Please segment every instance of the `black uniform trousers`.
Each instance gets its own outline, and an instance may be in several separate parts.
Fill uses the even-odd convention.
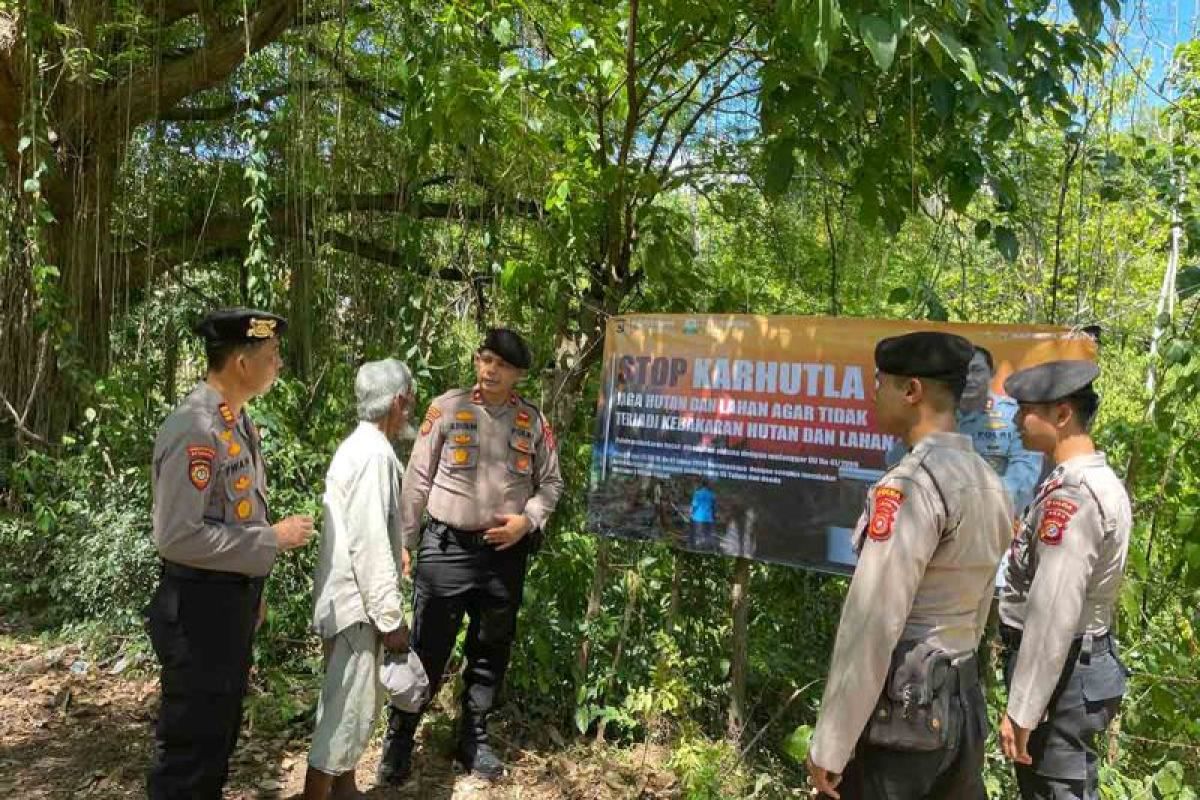
[[[978,681],[977,667],[973,664],[962,670],[952,703],[950,730],[945,749],[923,752],[903,751],[877,746],[866,741],[865,732],[843,774],[837,789],[843,800],[987,800],[982,778],[988,729],[986,701]]]
[[[500,552],[482,539],[482,532],[461,531],[432,520],[423,529],[415,568],[413,625],[410,645],[420,659],[431,681],[430,699],[437,693],[464,616],[469,619],[465,643],[460,738],[482,744],[487,741],[486,723],[501,688],[510,657],[532,536],[528,535],[511,548]]]
[[[161,703],[155,734],[155,748],[148,778],[148,796],[153,800],[219,800],[228,775],[228,764],[237,740],[252,657],[252,644],[265,578],[198,569],[165,563],[157,590],[146,613],[147,630],[161,667]]]
[[[1115,642],[1109,634],[1098,637],[1079,637],[1073,643],[1058,682],[1047,706],[1048,717],[1031,732],[1027,749],[1034,763],[1030,766],[1015,764],[1015,770],[1023,800],[1099,800],[1098,754],[1095,749],[1096,736],[1106,730],[1119,708],[1126,686],[1126,672],[1117,655]],[[1005,678],[1010,687],[1020,645],[1021,631],[1001,625],[1001,634],[1005,647]]]

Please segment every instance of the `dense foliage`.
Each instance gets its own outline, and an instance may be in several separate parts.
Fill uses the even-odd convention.
[[[654,310],[843,315],[1103,326],[1104,402],[1096,435],[1131,483],[1137,523],[1119,625],[1133,686],[1105,748],[1105,796],[1183,798],[1199,780],[1200,483],[1198,306],[1200,219],[1187,194],[1199,168],[1200,43],[1179,48],[1168,103],[1146,104],[1144,90],[1109,42],[1121,28],[1096,1],[1072,2],[1073,18],[1056,23],[1044,2],[786,3],[484,1],[336,3],[120,1],[0,4],[0,151],[4,153],[0,269],[0,608],[21,610],[48,626],[82,626],[125,648],[143,647],[139,614],[158,570],[149,540],[149,457],[155,429],[203,368],[188,323],[217,302],[267,305],[291,316],[286,377],[252,409],[264,433],[275,510],[319,513],[324,467],[353,422],[353,368],[364,359],[394,354],[416,368],[421,401],[469,380],[469,355],[483,326],[503,321],[529,332],[541,368],[522,388],[557,421],[569,488],[530,576],[508,693],[524,716],[586,735],[666,743],[692,797],[785,794],[802,783],[798,756],[817,707],[845,580],[760,564],[751,569],[747,727],[735,741],[725,736],[731,661],[728,560],[676,553],[657,543],[601,543],[583,527],[589,436],[603,319],[613,313]],[[259,676],[283,718],[303,716],[292,688],[313,683],[317,644],[307,632],[314,548],[282,558],[272,577]],[[995,755],[987,773],[994,797],[1009,797],[1009,768]],[[603,563],[599,614],[586,613],[597,562]]]

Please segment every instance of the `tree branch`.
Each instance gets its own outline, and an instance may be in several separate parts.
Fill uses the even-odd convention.
[[[339,75],[348,89],[366,102],[377,112],[396,122],[403,122],[403,116],[387,107],[380,99],[399,105],[404,103],[404,97],[398,93],[375,86],[371,82],[352,73],[340,58],[311,41],[306,41],[302,44],[307,52]]]
[[[181,20],[199,12],[201,3],[197,0],[147,0],[142,11],[149,18],[155,21],[162,27],[168,27]]]
[[[176,107],[159,115],[159,120],[177,122],[196,122],[217,121],[227,119],[247,110],[263,110],[272,102],[295,91],[307,89],[319,91],[326,89],[335,88],[335,84],[324,82],[313,82],[298,80],[262,91],[257,99],[245,98],[229,103],[217,106],[206,106]]]
[[[366,240],[356,238],[337,231],[325,231],[323,241],[336,249],[354,256],[379,263],[411,270],[414,266],[412,258],[400,252],[379,246]],[[426,266],[425,273],[443,280],[454,281],[466,281],[472,277],[466,273],[454,268],[443,268],[434,272]]]
[[[170,111],[185,98],[203,90],[213,88],[227,79],[245,59],[278,39],[294,20],[300,0],[268,0],[246,25],[235,25],[218,30],[208,37],[204,46],[138,71],[106,91],[99,115],[101,119],[125,119],[133,127]]]

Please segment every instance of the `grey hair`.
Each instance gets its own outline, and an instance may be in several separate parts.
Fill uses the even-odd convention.
[[[385,417],[389,411],[395,397],[409,394],[412,389],[412,377],[409,368],[401,361],[394,359],[383,360],[364,363],[358,370],[355,382],[355,390],[357,401],[357,415],[359,420],[369,422],[377,422]]]

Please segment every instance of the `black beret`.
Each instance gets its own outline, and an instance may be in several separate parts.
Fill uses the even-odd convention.
[[[193,331],[210,343],[254,343],[280,336],[286,331],[288,323],[284,317],[265,311],[238,307],[213,310],[195,324]]]
[[[488,332],[479,349],[491,351],[502,358],[511,365],[520,369],[528,369],[533,361],[530,349],[522,337],[514,331],[503,328],[492,328]]]
[[[935,379],[958,385],[965,383],[969,365],[975,353],[975,347],[967,339],[953,334],[930,331],[923,331],[882,339],[875,347],[875,367],[881,372],[893,375]]]
[[[1049,403],[1068,397],[1088,388],[1099,374],[1099,367],[1095,362],[1084,360],[1060,360],[1041,364],[1012,373],[1004,382],[1004,392],[1020,403]]]

